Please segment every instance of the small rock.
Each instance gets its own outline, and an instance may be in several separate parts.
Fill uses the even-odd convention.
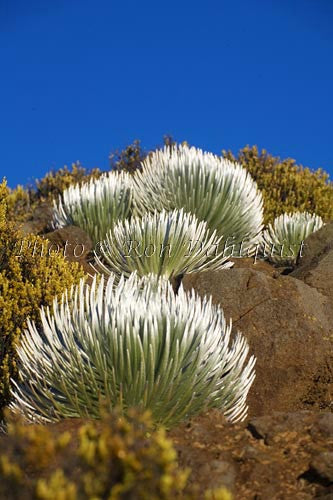
[[[50,244],[49,248],[58,252],[60,251],[68,261],[75,262],[84,260],[91,251],[93,246],[90,237],[80,228],[76,226],[68,226],[43,235],[43,237],[49,240]]]
[[[255,260],[254,257],[247,257],[245,258],[231,258],[230,261],[234,263],[233,269],[250,269],[254,271],[262,272],[272,277],[276,277],[280,274],[280,270],[278,269],[268,262],[264,260]]]
[[[322,434],[326,435],[328,439],[329,438],[333,438],[333,413],[324,413],[319,416],[318,423],[318,427]]]
[[[205,476],[210,478],[211,486],[213,488],[217,488],[225,486],[228,489],[232,491],[234,488],[236,477],[236,472],[235,468],[233,464],[227,461],[223,460],[213,460],[208,464],[207,462],[203,467],[203,473]]]
[[[331,298],[333,297],[333,221],[309,236],[305,241],[304,256],[299,259],[298,266],[290,275],[303,281],[309,285],[315,288],[323,294]]]
[[[43,202],[35,209],[30,220],[24,223],[21,227],[21,229],[25,235],[32,234],[42,234],[46,232],[51,226],[51,222],[53,214],[53,210],[51,205],[47,202]]]
[[[311,463],[310,466],[313,471],[325,481],[328,481],[329,483],[333,483],[333,452],[325,451],[316,456]]]

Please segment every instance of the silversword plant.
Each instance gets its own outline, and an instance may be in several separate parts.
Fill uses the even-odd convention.
[[[281,215],[274,220],[263,233],[262,252],[271,262],[282,265],[291,266],[295,264],[299,253],[302,249],[302,245],[307,237],[312,233],[320,229],[323,225],[323,220],[317,215],[306,212],[298,212],[294,213],[286,213]]]
[[[14,384],[12,408],[28,417],[32,421],[48,422],[71,417],[100,418],[101,398],[110,409],[116,406],[125,411],[130,407],[149,408],[155,421],[170,425],[210,407],[219,408],[230,421],[238,421],[244,418],[247,410],[246,398],[254,377],[254,356],[248,357],[248,343],[241,333],[231,336],[231,323],[227,325],[221,307],[212,305],[211,298],[202,299],[194,293],[186,293],[181,286],[176,296],[169,281],[153,275],[140,279],[133,273],[127,281],[123,276],[117,286],[112,275],[105,285],[103,277],[98,285],[95,277],[91,286],[83,282],[64,295],[61,302],[54,300],[52,313],[49,309],[41,309],[41,329],[31,321],[18,349],[20,382]]]
[[[97,179],[91,179],[88,183],[74,185],[65,190],[59,198],[58,202],[54,201],[54,215],[53,226],[57,228],[72,224],[80,227],[85,230],[95,244],[104,238],[106,234],[118,220],[122,220],[129,216],[131,211],[133,194],[132,181],[130,175],[124,172],[110,172]]]
[[[216,230],[217,234],[225,239],[232,238],[236,245],[242,242],[243,248],[250,256],[255,250],[255,245],[259,242],[263,225],[263,204],[262,197],[255,182],[247,171],[241,165],[196,148],[185,145],[180,145],[155,151],[144,160],[142,171],[137,173],[134,177],[134,200],[137,212],[142,214],[146,211],[181,208],[196,215],[200,221],[206,221],[210,230]]]
[[[96,269],[106,274],[115,273],[119,275],[124,274],[127,278],[134,270],[141,276],[151,273],[168,278],[172,278],[187,273],[191,273],[210,269],[214,270],[228,268],[233,265],[224,254],[224,249],[220,238],[216,236],[215,232],[209,233],[206,222],[200,221],[191,213],[186,213],[182,209],[169,212],[163,211],[152,214],[148,213],[142,216],[118,222],[107,235],[105,240],[95,252]]]

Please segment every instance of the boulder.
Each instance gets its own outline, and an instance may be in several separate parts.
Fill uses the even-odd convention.
[[[332,409],[333,375],[333,310],[331,301],[315,289],[295,278],[288,276],[281,276],[274,278],[267,273],[244,268],[219,270],[186,275],[182,282],[186,290],[193,288],[202,296],[211,294],[213,302],[222,306],[227,319],[232,318],[234,331],[240,330],[248,340],[250,347],[250,353],[256,355],[256,378],[248,396],[249,416],[267,415],[274,411],[292,411],[300,409]]]
[[[333,303],[333,221],[312,234],[305,240],[303,256],[298,259],[298,266],[290,275],[305,282],[309,285],[315,288],[323,294],[331,298]]]
[[[229,260],[233,262],[233,269],[251,269],[255,271],[259,271],[264,273],[274,278],[278,277],[285,268],[277,268],[272,264],[265,260],[261,259],[255,259],[252,257],[245,258],[232,258]]]
[[[50,252],[52,250],[62,254],[69,262],[79,262],[87,274],[92,274],[94,271],[89,263],[90,257],[93,247],[92,241],[85,231],[78,227],[71,225],[43,235],[43,237],[49,241],[48,247]]]
[[[51,205],[47,202],[43,202],[35,209],[30,220],[22,224],[21,229],[25,235],[32,234],[42,234],[51,228],[51,222],[53,214],[53,210]]]

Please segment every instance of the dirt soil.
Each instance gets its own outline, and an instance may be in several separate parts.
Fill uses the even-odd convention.
[[[234,424],[227,423],[219,411],[213,410],[193,419],[189,423],[185,423],[169,432],[179,456],[179,466],[191,468],[190,482],[199,482],[202,492],[207,488],[214,488],[224,485],[229,488],[234,495],[234,500],[287,500],[319,498],[325,500],[333,500],[333,413],[306,412],[282,413],[271,416],[252,419],[248,423]]]

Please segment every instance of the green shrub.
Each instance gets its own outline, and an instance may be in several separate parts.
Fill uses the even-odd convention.
[[[109,155],[110,166],[111,170],[124,171],[132,174],[141,169],[141,163],[148,154],[142,149],[140,140],[134,140],[132,144],[127,146],[122,150],[117,150],[113,152]]]
[[[41,179],[35,181],[35,185],[31,185],[26,187],[19,185],[14,189],[8,188],[7,205],[7,218],[15,222],[24,222],[30,219],[35,208],[42,202],[51,202],[59,197],[65,189],[74,184],[81,183],[93,179],[97,179],[103,173],[97,168],[89,170],[77,163],[72,165],[70,169],[66,166],[57,170],[53,170],[49,172]]]
[[[176,453],[163,428],[154,429],[149,414],[132,410],[126,418],[119,416],[115,411],[112,415],[104,416],[103,421],[95,422],[89,421],[74,430],[60,433],[55,428],[38,425],[24,425],[18,420],[9,424],[9,435],[6,439],[5,453],[0,451],[0,498],[27,500],[93,500],[109,499],[114,500],[158,500],[178,498],[183,499],[189,498],[184,491],[189,471],[177,468]]]
[[[282,160],[269,154],[264,148],[260,154],[256,146],[247,146],[240,150],[237,156],[233,155],[231,151],[223,151],[224,157],[230,160],[239,162],[247,169],[257,184],[262,193],[264,201],[264,224],[272,223],[275,218],[284,213],[302,212],[307,211],[321,216],[325,222],[333,220],[333,183],[329,181],[329,175],[321,169],[314,171],[300,165],[296,165],[295,160],[291,159]]]
[[[133,143],[127,146],[122,150],[116,150],[110,153],[109,157],[110,165],[111,170],[124,171],[133,174],[142,169],[142,161],[152,152],[147,152],[143,149],[141,145],[141,141],[136,139]],[[163,145],[170,147],[176,144],[172,136],[170,135],[164,135],[163,140]]]
[[[36,199],[44,201],[56,199],[62,194],[64,190],[75,184],[89,181],[91,179],[97,179],[103,174],[97,167],[89,171],[78,163],[72,163],[71,170],[66,166],[57,170],[53,170],[49,172],[40,180],[36,180],[36,191],[34,195]]]
[[[29,219],[32,215],[33,209],[36,207],[37,201],[33,199],[32,192],[30,188],[25,188],[21,185],[19,185],[14,189],[8,188],[7,201],[7,218],[15,222],[24,222]]]
[[[52,254],[48,255],[45,240],[37,236],[30,235],[24,238],[12,222],[7,219],[7,208],[8,190],[4,181],[0,186],[0,308],[1,312],[0,335],[0,413],[5,405],[9,403],[9,394],[10,378],[17,376],[16,357],[16,346],[21,332],[27,325],[26,320],[28,315],[33,320],[39,320],[39,306],[51,304],[53,298],[73,283],[77,283],[83,274],[77,264],[68,264],[61,255]]]

